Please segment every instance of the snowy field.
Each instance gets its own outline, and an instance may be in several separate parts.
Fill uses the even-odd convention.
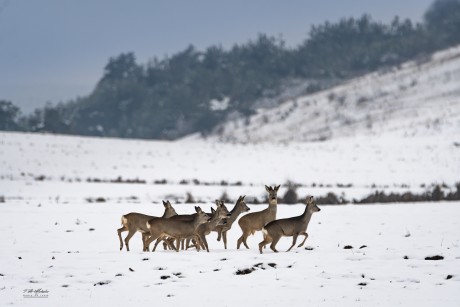
[[[432,184],[443,184],[452,189],[460,179],[460,141],[457,137],[440,135],[421,137],[366,137],[344,138],[322,142],[277,144],[265,143],[248,145],[186,140],[173,142],[111,139],[0,132],[0,195],[8,199],[37,200],[61,203],[82,201],[101,197],[116,202],[159,202],[163,199],[184,201],[188,191],[198,200],[212,202],[226,192],[234,201],[240,195],[247,195],[249,202],[256,196],[260,201],[265,195],[264,184],[284,184],[289,181],[301,184],[297,194],[301,197],[308,195],[322,196],[331,191],[348,199],[364,197],[378,190],[402,193],[408,191],[419,193],[430,190]],[[146,184],[114,184],[109,182],[120,177],[124,180],[143,180]],[[153,184],[164,181],[168,184]],[[98,184],[95,180],[106,181]],[[221,185],[222,180],[229,185]],[[284,196],[285,190],[279,193]]]
[[[460,302],[460,202],[375,205],[322,206],[321,211],[313,215],[308,231],[310,235],[305,246],[285,253],[291,242],[290,238],[283,238],[277,246],[282,252],[275,254],[269,248],[259,255],[257,244],[263,239],[260,232],[248,239],[251,249],[236,250],[236,240],[242,233],[236,222],[229,233],[229,249],[225,250],[213,232],[208,238],[210,253],[191,250],[177,253],[172,251],[141,252],[140,234],[135,234],[130,243],[132,252],[120,251],[117,233],[121,215],[131,212],[162,215],[161,199],[171,199],[178,213],[193,213],[193,204],[176,204],[175,200],[183,202],[187,191],[205,203],[199,205],[208,212],[214,200],[226,192],[232,200],[245,193],[252,211],[259,211],[267,205],[251,205],[251,197],[265,197],[264,184],[282,184],[289,180],[304,184],[298,191],[299,196],[324,194],[329,190],[350,197],[361,197],[376,190],[421,192],[432,183],[444,183],[451,188],[460,178],[460,149],[452,138],[363,138],[341,139],[318,143],[237,145],[198,141],[160,142],[74,137],[0,132],[0,206],[2,247],[0,251],[0,306],[132,306],[150,304],[161,306],[233,306],[237,305],[268,306],[429,306],[457,306]],[[278,218],[300,215],[305,206],[299,205],[279,205]],[[142,180],[146,183],[112,183],[120,176],[125,180]],[[442,256],[443,260],[424,260],[433,256]],[[28,298],[43,290],[42,298]],[[287,187],[281,186],[279,196],[285,193]],[[234,203],[227,203],[230,210]]]
[[[236,241],[241,232],[236,224],[229,233],[229,249],[224,251],[222,242],[217,242],[215,232],[209,236],[210,253],[191,250],[177,253],[173,251],[141,252],[140,234],[131,239],[131,252],[120,251],[116,230],[122,213],[137,211],[158,215],[162,214],[162,206],[149,204],[124,205],[115,203],[93,204],[44,204],[40,206],[14,201],[1,204],[0,213],[3,221],[0,226],[3,241],[0,253],[0,306],[7,306],[133,306],[152,304],[159,306],[340,306],[456,306],[460,305],[460,203],[445,203],[324,207],[313,215],[309,228],[308,248],[294,248],[290,253],[267,250],[261,256],[256,247],[262,236],[258,233],[247,241],[251,248],[236,250]],[[301,205],[279,206],[278,217],[286,217],[301,214],[305,208]],[[47,298],[25,298],[23,292],[28,289],[48,291]],[[179,213],[191,213],[193,206],[183,204],[174,206]],[[279,250],[286,250],[292,241],[285,237],[278,245]],[[441,255],[443,260],[425,260],[425,257]],[[247,269],[252,272],[244,276],[236,273]],[[254,211],[261,207],[251,206]],[[344,249],[348,244],[354,248]]]

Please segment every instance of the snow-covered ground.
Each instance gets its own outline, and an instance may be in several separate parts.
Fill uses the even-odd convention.
[[[139,233],[131,241],[131,252],[119,251],[117,232],[122,214],[133,212],[161,215],[164,207],[158,203],[163,199],[171,199],[178,213],[192,213],[192,204],[175,204],[174,199],[183,200],[187,192],[204,201],[203,209],[208,210],[214,200],[225,191],[232,200],[246,193],[252,211],[261,210],[266,205],[251,205],[251,196],[265,197],[264,184],[278,184],[290,180],[304,184],[298,195],[321,195],[331,191],[351,197],[361,197],[375,190],[373,184],[382,189],[394,191],[424,191],[420,184],[441,183],[454,185],[460,172],[460,149],[448,136],[433,143],[429,136],[413,138],[346,138],[319,143],[261,144],[247,145],[185,140],[170,142],[107,139],[0,132],[0,196],[5,200],[0,205],[2,247],[0,251],[0,306],[78,306],[84,305],[118,306],[154,304],[161,306],[205,306],[266,305],[357,306],[432,305],[455,306],[460,305],[460,202],[451,202],[357,206],[325,206],[312,217],[306,247],[276,254],[267,249],[261,256],[256,247],[262,237],[259,232],[248,240],[251,249],[236,250],[236,241],[241,232],[236,222],[229,234],[229,249],[225,251],[213,232],[209,238],[211,253],[190,251],[176,253],[172,251],[142,252]],[[300,204],[291,206],[279,205],[278,218],[302,214],[304,206]],[[110,183],[120,175],[123,179],[145,179],[146,183]],[[277,246],[285,251],[292,240],[285,237]],[[48,298],[27,298],[39,289]],[[435,255],[444,256],[443,260],[424,260]],[[249,274],[237,276],[236,271],[247,270]],[[278,195],[283,195],[287,188],[282,185]],[[338,183],[352,185],[348,188],[338,187]],[[232,185],[219,185],[223,179]],[[189,184],[180,184],[180,180],[189,180]],[[95,202],[97,198],[104,198],[105,202]],[[153,184],[164,179],[166,184]]]
[[[0,306],[137,306],[151,304],[158,306],[358,306],[458,306],[460,302],[460,203],[448,203],[323,207],[320,213],[314,213],[309,227],[308,250],[303,247],[276,254],[267,248],[261,256],[256,247],[262,236],[258,232],[247,241],[251,248],[236,250],[235,243],[241,233],[236,223],[229,233],[229,249],[224,251],[222,242],[217,242],[215,233],[210,234],[210,253],[189,250],[177,253],[173,251],[141,252],[140,234],[131,239],[131,252],[120,251],[116,232],[122,212],[137,211],[160,215],[162,206],[149,204],[130,205],[113,203],[97,204],[26,204],[20,201],[12,201],[0,205],[2,245],[0,253]],[[279,206],[278,217],[286,217],[300,214],[304,209],[303,205]],[[24,293],[27,289],[48,291],[47,298],[25,298]],[[177,211],[183,213],[192,212],[193,205],[175,205]],[[277,246],[281,250],[287,250],[292,240],[284,237]],[[255,268],[250,274],[237,276],[236,271]],[[425,260],[425,257],[441,255],[443,260]],[[348,244],[354,248],[344,249]],[[253,211],[261,208],[252,206]]]

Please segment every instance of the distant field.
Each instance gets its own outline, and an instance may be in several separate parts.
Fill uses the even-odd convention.
[[[444,184],[447,192],[453,189],[456,182],[460,182],[460,149],[452,139],[435,137],[399,138],[344,138],[325,142],[274,144],[267,143],[247,145],[187,140],[172,142],[108,139],[0,132],[0,195],[7,199],[20,199],[30,201],[46,199],[55,202],[78,202],[100,198],[116,202],[159,202],[164,198],[183,202],[189,192],[197,201],[212,201],[226,193],[233,201],[240,195],[247,195],[249,203],[254,197],[262,200],[265,195],[264,184],[284,184],[289,181],[301,185],[297,191],[300,198],[309,195],[319,196],[332,192],[350,199],[363,197],[378,190],[400,193],[408,191],[419,193],[432,189],[432,184]],[[287,191],[284,185],[280,192],[281,197]]]

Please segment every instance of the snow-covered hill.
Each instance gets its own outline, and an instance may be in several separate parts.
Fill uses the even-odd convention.
[[[460,135],[460,46],[434,54],[425,60],[413,61],[386,71],[381,71],[358,78],[336,87],[310,95],[300,97],[286,101],[277,107],[270,109],[260,109],[257,114],[247,119],[241,118],[219,126],[211,137],[222,141],[243,142],[313,141],[331,139],[340,137],[369,135],[378,137],[386,134],[405,137],[425,135]]]

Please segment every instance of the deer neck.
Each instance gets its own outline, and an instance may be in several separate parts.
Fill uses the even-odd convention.
[[[311,218],[312,214],[313,213],[308,210],[308,206],[306,206],[305,210],[301,217],[304,222],[308,224]]]
[[[220,220],[220,219],[217,212],[212,216],[212,217],[210,221],[209,220],[208,225],[212,227],[216,227]]]
[[[198,215],[196,215],[193,221],[193,223],[191,223],[193,227],[193,229],[195,229],[201,224],[199,220]]]
[[[276,212],[277,208],[277,199],[271,200],[269,198],[269,204],[267,209],[268,211],[272,211]]]
[[[227,223],[231,223],[235,221],[242,212],[242,208],[238,204],[231,210],[230,214],[232,215],[227,219]]]

